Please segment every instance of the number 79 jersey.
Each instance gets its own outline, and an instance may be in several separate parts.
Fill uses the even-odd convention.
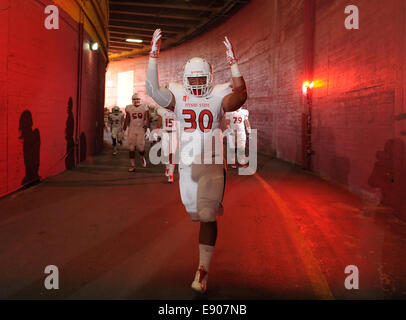
[[[230,128],[233,130],[241,132],[245,132],[245,122],[248,118],[250,112],[246,109],[241,108],[233,112],[227,112],[225,116],[225,118],[229,120],[230,122]]]

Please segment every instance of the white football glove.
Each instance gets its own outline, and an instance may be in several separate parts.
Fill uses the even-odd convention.
[[[151,45],[150,57],[154,58],[158,58],[160,49],[161,41],[161,29],[156,29],[154,33],[152,38]]]
[[[145,133],[144,137],[147,141],[150,137],[150,130],[151,129],[147,128]]]
[[[225,37],[225,41],[223,41],[223,42],[226,47],[226,58],[229,65],[230,66],[237,62],[237,58],[235,54],[234,50],[230,42],[227,37],[226,35]]]

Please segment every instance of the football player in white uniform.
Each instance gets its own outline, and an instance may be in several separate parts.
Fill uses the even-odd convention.
[[[168,178],[168,183],[173,183],[173,177],[175,166],[175,155],[177,147],[176,117],[174,112],[166,108],[158,106],[155,109],[158,115],[158,123],[156,129],[160,128],[164,131],[162,135],[162,151],[165,158],[166,164],[166,170],[165,174]]]
[[[143,167],[146,167],[145,152],[145,139],[149,137],[149,110],[147,105],[141,104],[141,100],[137,93],[134,93],[132,97],[133,105],[127,105],[125,109],[126,113],[126,116],[123,129],[124,133],[128,126],[129,127],[128,138],[129,151],[129,155],[131,167],[129,168],[129,172],[135,172],[135,148],[137,148],[140,156],[141,162]],[[144,129],[148,128],[147,131]]]
[[[122,129],[124,121],[124,116],[122,112],[120,112],[120,108],[118,106],[114,106],[112,109],[112,113],[108,115],[108,119],[110,126],[110,128],[114,151],[113,150],[113,155],[119,154],[118,153],[117,146],[117,142],[121,144],[122,144]]]
[[[249,165],[245,163],[246,130],[249,138],[251,131],[251,127],[248,118],[249,114],[248,110],[241,107],[237,110],[233,112],[229,112],[225,114],[226,122],[226,129],[229,130],[231,136],[227,139],[229,148],[234,150],[233,155],[237,144],[237,150],[239,157],[244,163],[240,164],[242,167],[246,167]],[[231,166],[234,168],[237,168],[237,162]]]
[[[157,64],[161,40],[161,29],[156,29],[153,35],[147,73],[146,88],[149,95],[160,105],[174,110],[178,123],[180,150],[182,155],[183,143],[182,137],[190,133],[197,135],[205,141],[207,132],[218,133],[222,118],[225,112],[231,112],[236,110],[244,104],[247,98],[247,92],[244,80],[239,70],[235,53],[229,40],[225,36],[226,55],[228,64],[231,68],[233,87],[228,83],[220,85],[212,86],[213,75],[212,66],[205,60],[201,58],[192,58],[184,65],[183,84],[169,83],[168,88],[159,86]],[[181,154],[179,167],[181,199],[192,221],[200,221],[199,244],[200,259],[198,269],[191,287],[198,292],[206,292],[209,267],[217,237],[217,227],[216,216],[222,214],[222,202],[225,185],[225,169],[224,164],[199,164],[198,160],[188,165]],[[222,144],[221,142],[221,160],[223,155]],[[200,153],[200,158],[204,154],[206,150]]]

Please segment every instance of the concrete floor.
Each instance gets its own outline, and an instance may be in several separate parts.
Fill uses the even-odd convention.
[[[198,224],[192,223],[186,214],[180,200],[178,181],[172,185],[167,184],[162,166],[137,167],[136,173],[128,173],[128,152],[123,150],[118,156],[112,156],[110,146],[106,146],[103,153],[87,160],[76,169],[45,180],[41,184],[0,199],[0,299],[194,299],[201,298],[189,289],[198,261]],[[336,185],[325,181],[284,162],[260,155],[257,175],[249,176],[238,176],[235,169],[228,172],[224,204],[226,214],[218,220],[219,236],[210,272],[208,299],[359,299],[406,298],[406,224],[392,215],[389,209],[371,204]],[[44,285],[46,265],[56,265],[59,269],[59,290],[45,290]],[[345,275],[344,270],[347,265],[357,265],[359,272],[359,290],[347,290],[344,286]]]

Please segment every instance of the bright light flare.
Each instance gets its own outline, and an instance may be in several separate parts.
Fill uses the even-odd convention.
[[[306,95],[309,88],[312,89],[314,86],[314,82],[305,81],[303,84],[302,89],[304,95]]]
[[[144,41],[140,39],[126,39],[126,42],[141,43]]]
[[[93,51],[97,51],[99,47],[98,43],[96,42],[92,42],[90,45],[91,50]]]

